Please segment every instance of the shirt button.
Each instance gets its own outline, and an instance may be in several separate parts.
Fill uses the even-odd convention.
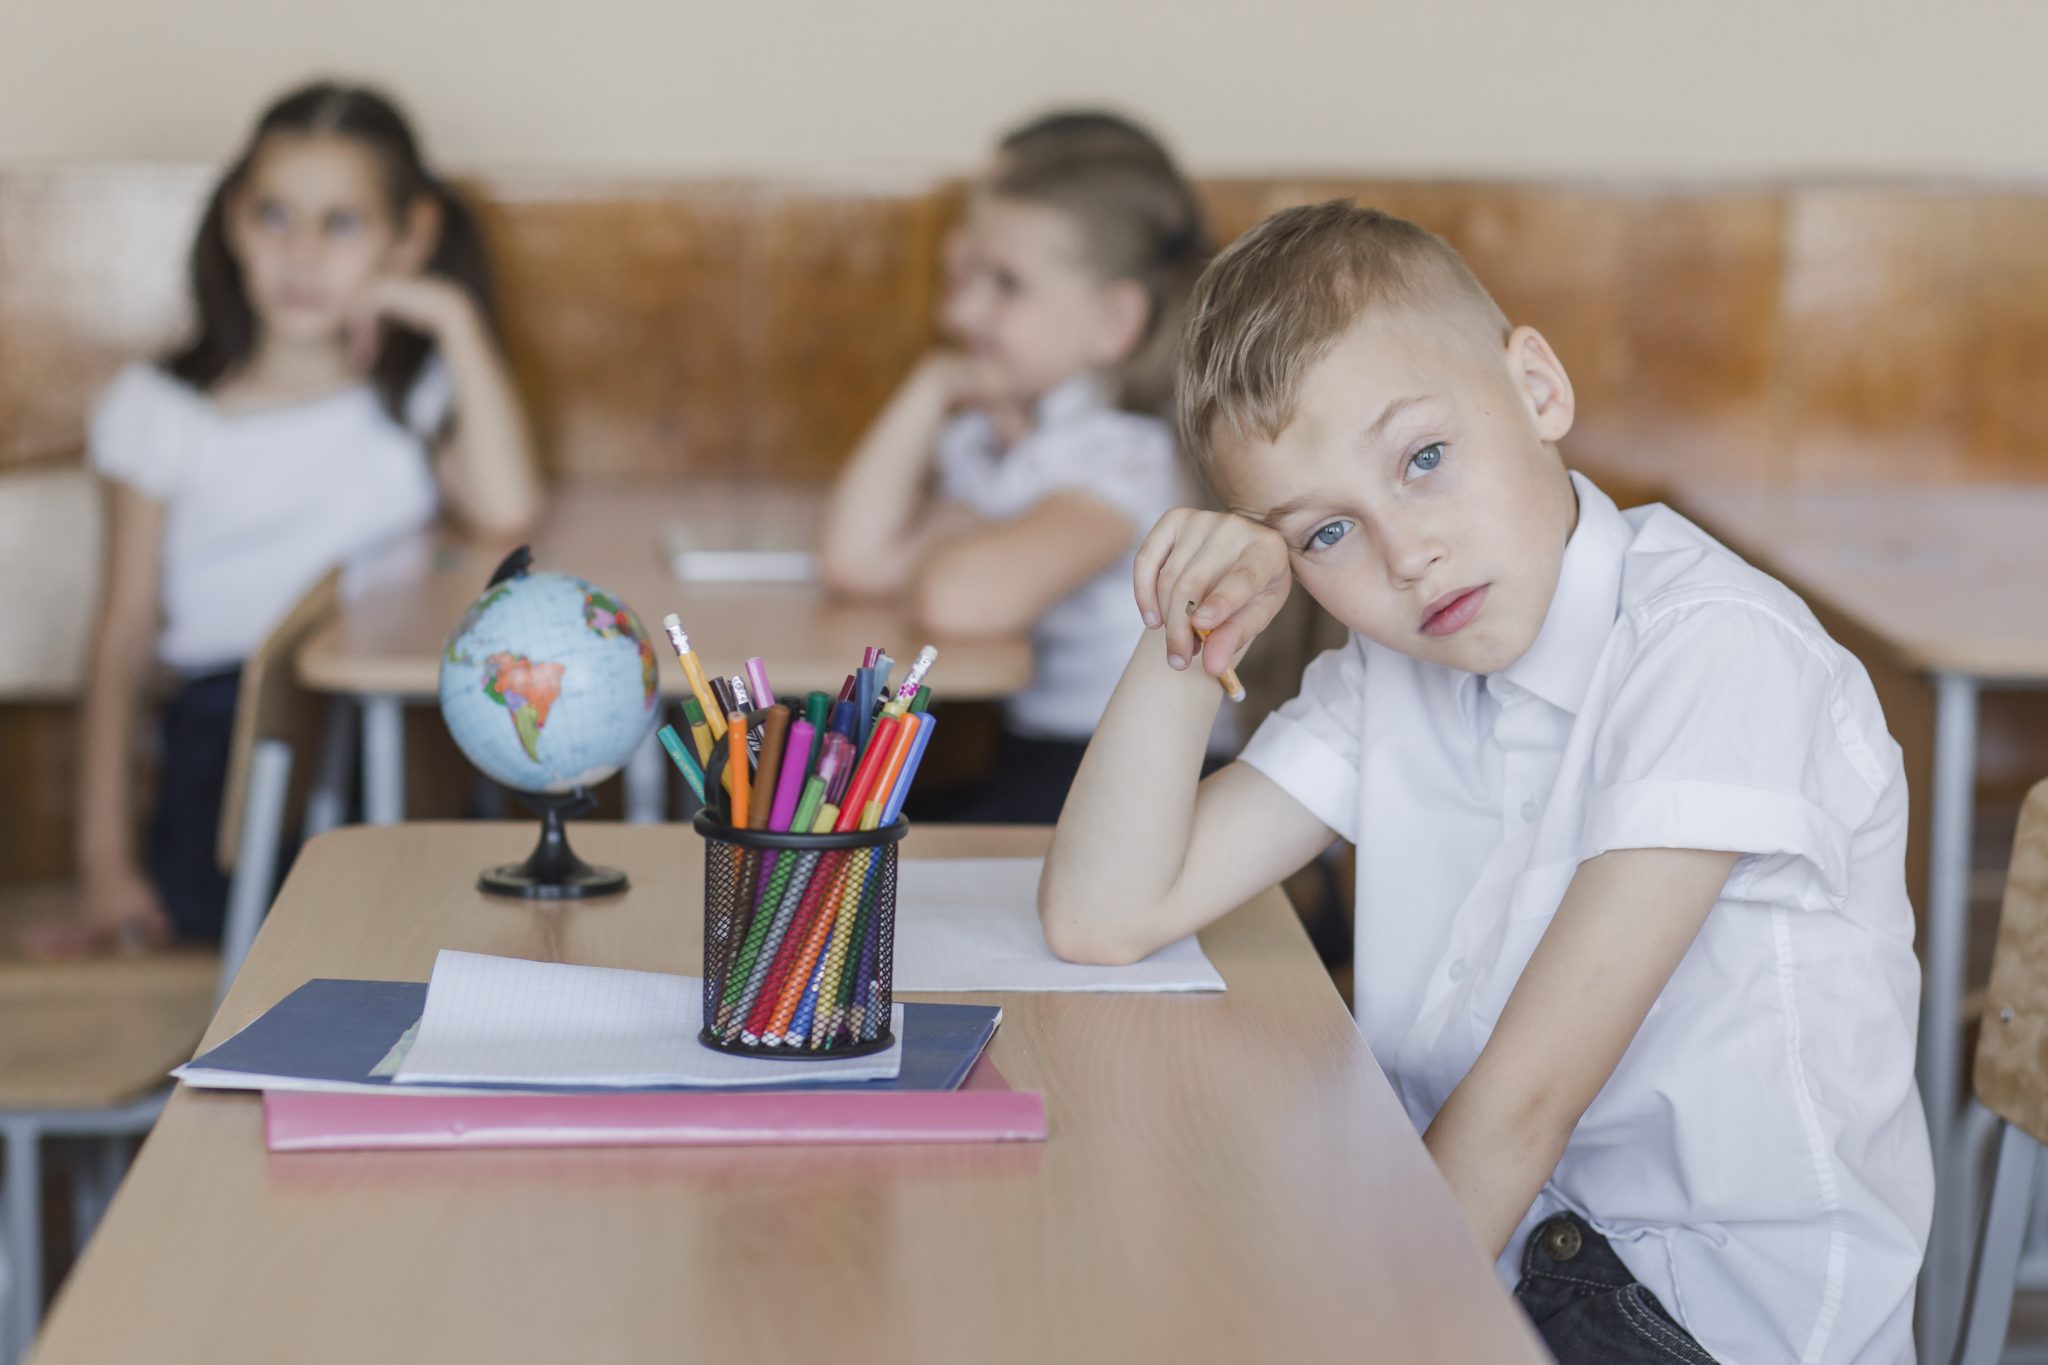
[[[1449,966],[1447,974],[1450,980],[1455,983],[1462,982],[1468,974],[1468,965],[1462,960],[1454,960]]]
[[[1521,816],[1525,822],[1534,822],[1540,814],[1540,806],[1533,798],[1524,802],[1520,810]]]

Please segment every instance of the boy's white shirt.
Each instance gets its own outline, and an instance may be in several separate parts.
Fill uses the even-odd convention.
[[[1037,402],[1034,428],[1006,451],[985,415],[970,411],[949,422],[938,437],[936,459],[939,496],[967,505],[984,518],[1000,521],[1018,517],[1046,498],[1062,491],[1088,492],[1122,513],[1132,524],[1129,548],[1118,561],[1044,613],[1033,628],[1034,679],[1005,705],[1010,729],[1037,738],[1085,742],[1098,724],[1122,670],[1145,630],[1131,592],[1134,557],[1142,538],[1167,511],[1191,500],[1170,426],[1162,419],[1116,409],[1101,378],[1084,374],[1059,385]]]
[[[1919,978],[1903,869],[1907,794],[1899,756],[1862,665],[1829,638],[1797,596],[1662,505],[1622,512],[1586,478],[1573,474],[1580,514],[1543,627],[1528,653],[1486,678],[1418,660],[1359,638],[1311,663],[1299,694],[1263,724],[1241,756],[1359,848],[1354,976],[1357,1022],[1421,1130],[1472,1065],[1580,862],[1613,848],[1680,847],[1743,853],[1720,898],[1498,1263],[1504,1284],[1516,1283],[1525,1239],[1541,1219],[1570,1208],[1607,1235],[1630,1270],[1723,1362],[1909,1360],[1912,1294],[1930,1219],[1933,1177],[1913,1068]]]

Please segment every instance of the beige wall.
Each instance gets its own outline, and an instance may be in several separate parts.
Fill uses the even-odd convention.
[[[997,6],[966,0],[543,0],[0,0],[0,165],[70,157],[218,159],[267,95],[315,70],[374,76],[412,104],[439,160],[461,167],[593,165],[661,171],[921,177],[972,166],[995,131],[1020,113],[1059,100],[1112,101],[1158,122],[1201,171],[1345,168],[1457,174],[1714,176],[1779,173],[1954,173],[2048,177],[2048,99],[2041,93],[2048,6],[2035,0],[1901,4],[1840,0],[1455,0],[1277,0],[1251,7],[1210,0],[1051,0]]]

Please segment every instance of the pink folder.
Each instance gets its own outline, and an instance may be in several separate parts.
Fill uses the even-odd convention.
[[[623,1092],[619,1093],[467,1095],[375,1094],[271,1091],[264,1094],[266,1145],[272,1151],[462,1148],[930,1143],[1044,1140],[1048,1128],[1042,1093],[1012,1091],[992,1063],[983,1057],[958,1091]]]

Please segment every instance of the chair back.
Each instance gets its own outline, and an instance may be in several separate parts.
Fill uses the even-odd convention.
[[[325,701],[299,685],[294,662],[300,645],[333,616],[339,605],[339,569],[316,582],[252,652],[243,665],[234,723],[216,857],[223,870],[233,871],[240,846],[252,771],[259,745],[265,740],[280,740],[298,755],[316,754]]]
[[[1974,1085],[1976,1096],[1988,1108],[2041,1143],[2048,1144],[2048,779],[2036,784],[2026,798],[2016,834],[1975,1064]]]

